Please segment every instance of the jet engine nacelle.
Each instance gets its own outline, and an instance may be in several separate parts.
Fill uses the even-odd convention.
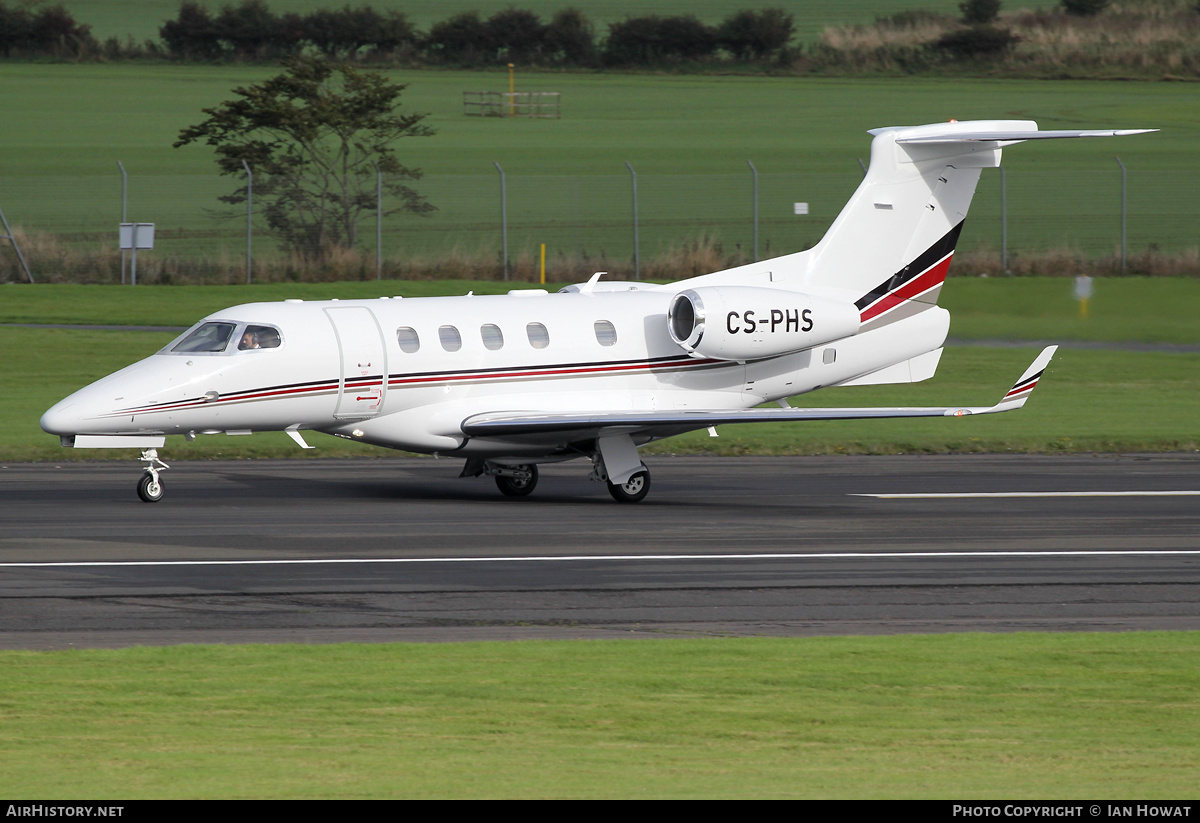
[[[671,303],[668,315],[668,328],[672,339],[686,351],[696,357],[743,361],[782,355],[830,342],[857,333],[860,325],[860,311],[855,305],[790,290],[748,286],[711,286],[685,290],[676,295]]]

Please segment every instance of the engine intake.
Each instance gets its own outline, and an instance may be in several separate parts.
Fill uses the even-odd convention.
[[[860,311],[855,305],[794,291],[751,286],[711,286],[682,291],[672,300],[668,314],[668,330],[672,339],[693,357],[741,361],[767,358],[799,351],[856,334],[860,325]]]

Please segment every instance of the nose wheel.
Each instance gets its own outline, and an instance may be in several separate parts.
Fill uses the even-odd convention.
[[[137,485],[137,492],[140,499],[144,502],[150,503],[157,502],[162,498],[164,491],[162,483],[160,479],[147,473],[140,478]]]
[[[139,460],[145,464],[144,472],[137,485],[137,492],[139,497],[143,502],[152,503],[157,502],[162,499],[164,492],[162,481],[159,475],[161,471],[170,467],[158,458],[156,449],[144,449]]]

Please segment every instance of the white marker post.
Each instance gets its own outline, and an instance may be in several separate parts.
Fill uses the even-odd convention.
[[[1089,301],[1093,293],[1093,281],[1090,276],[1082,275],[1075,278],[1074,292],[1076,298],[1080,304],[1080,318],[1086,318],[1089,316]]]
[[[119,247],[123,250],[131,250],[131,285],[137,285],[137,249],[153,249],[154,243],[155,224],[145,223],[120,223],[119,228]]]

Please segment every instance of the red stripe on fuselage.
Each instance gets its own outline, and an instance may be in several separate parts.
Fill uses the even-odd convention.
[[[953,253],[950,253],[923,273],[905,283],[861,311],[860,321],[864,323],[899,305],[906,300],[911,299],[943,283],[946,277]]]
[[[429,375],[407,378],[402,377],[389,379],[389,385],[410,385],[426,383],[434,384],[457,381],[472,380],[493,380],[532,377],[567,376],[663,369],[689,368],[701,365],[708,365],[728,362],[710,359],[697,359],[691,361],[664,363],[641,363],[579,367],[553,367],[542,369]]]
[[[483,381],[537,377],[579,376],[597,374],[642,371],[688,369],[695,367],[725,364],[729,362],[707,358],[633,363],[602,364],[582,366],[502,370],[492,372],[442,373],[409,377],[388,377],[388,386],[436,385],[449,382],[470,381]],[[328,382],[315,385],[274,389],[246,390],[210,401],[201,398],[173,403],[120,410],[106,416],[120,416],[182,410],[291,396],[332,393],[338,389],[338,382]],[[343,390],[383,387],[381,378],[356,379],[352,378],[345,381]]]

